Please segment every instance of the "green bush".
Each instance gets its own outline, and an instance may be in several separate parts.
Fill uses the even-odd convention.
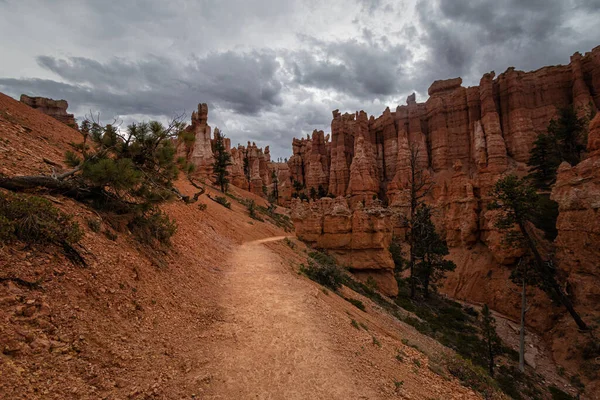
[[[93,232],[98,233],[100,232],[101,228],[101,223],[98,219],[92,218],[90,218],[86,220],[88,226]]]
[[[558,388],[554,386],[549,386],[549,390],[552,396],[552,400],[575,400],[575,397],[572,396]]]
[[[220,204],[229,209],[231,209],[231,204],[227,199],[226,197],[222,196],[216,196],[215,199],[216,202]]]
[[[345,300],[349,302],[358,308],[363,311],[367,311],[366,310],[365,306],[362,301],[355,299],[349,298],[345,298]]]
[[[52,205],[50,201],[40,197],[20,194],[0,193],[0,240],[7,242],[17,240],[27,243],[48,244],[52,243],[57,244],[70,245],[78,242],[83,237],[83,233],[78,223],[72,221],[72,217],[62,212]]]
[[[470,360],[462,358],[461,356],[456,356],[449,359],[447,364],[447,368],[450,373],[461,381],[465,385],[487,396],[491,396],[496,390],[496,384],[493,379],[489,376],[483,368],[473,364]]]
[[[172,220],[166,214],[159,210],[151,210],[150,212],[136,216],[129,224],[129,227],[132,232],[143,243],[152,245],[157,241],[160,243],[170,245],[170,239],[175,233],[177,229],[176,223]]]
[[[310,252],[309,257],[308,266],[301,265],[299,270],[312,280],[335,291],[340,288],[346,279],[346,273],[336,264],[334,259],[330,256],[320,252]]]

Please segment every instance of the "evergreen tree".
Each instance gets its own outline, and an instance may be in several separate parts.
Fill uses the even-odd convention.
[[[409,184],[410,196],[410,213],[406,220],[406,225],[408,229],[408,240],[410,247],[408,267],[410,272],[409,280],[410,284],[410,298],[416,297],[417,281],[416,267],[417,261],[417,250],[419,238],[416,229],[418,223],[417,218],[417,211],[423,203],[423,199],[429,194],[433,187],[433,183],[430,179],[428,174],[418,165],[419,155],[423,149],[418,145],[412,144],[410,148],[409,160],[410,166]]]
[[[243,162],[243,166],[244,176],[245,176],[248,183],[250,183],[250,168],[248,154],[247,149],[244,154]]]
[[[544,190],[548,190],[551,185],[555,182],[557,169],[561,161],[556,151],[556,148],[553,142],[554,138],[548,134],[540,134],[537,138],[531,151],[528,166],[530,166],[530,176],[537,188]]]
[[[317,194],[318,198],[320,198],[327,197],[327,193],[323,186],[321,185],[318,186]]]
[[[278,186],[279,182],[278,181],[278,175],[276,171],[277,170],[273,170],[271,174],[271,176],[273,187],[272,194],[271,192],[272,203],[276,203],[277,202],[279,197]]]
[[[556,270],[551,259],[546,261],[541,255],[534,237],[530,231],[533,220],[538,210],[539,197],[535,190],[526,179],[520,179],[514,175],[508,175],[498,181],[490,192],[491,202],[487,208],[501,212],[494,226],[505,233],[505,244],[511,246],[519,246],[528,250],[533,259],[533,266],[539,279],[537,285],[552,298],[562,302],[581,330],[586,330],[587,326],[575,310],[571,302],[556,280]]]
[[[317,196],[317,192],[314,187],[311,187],[309,191],[309,196],[312,200],[316,200]]]
[[[495,364],[494,362],[495,356],[501,353],[501,341],[496,331],[496,322],[489,309],[485,303],[482,309],[482,332],[486,348],[486,357],[488,360],[488,367],[491,378],[494,376],[494,370]]]
[[[221,192],[225,193],[227,190],[229,182],[228,178],[229,174],[227,167],[231,165],[231,154],[226,150],[225,143],[225,135],[219,132],[215,136],[215,140],[213,148],[213,152],[215,161],[213,163],[213,172],[216,184],[220,187]]]
[[[586,136],[587,130],[588,118],[584,117],[578,117],[574,108],[571,106],[559,110],[559,117],[550,121],[547,132],[539,135],[536,140],[530,154],[530,158],[528,164],[531,168],[530,175],[539,189],[546,190],[555,182],[557,169],[561,162],[566,161],[572,165],[578,164],[581,160],[582,153],[585,151],[587,139]]]
[[[437,232],[434,224],[431,219],[431,208],[425,204],[421,204],[417,210],[412,226],[412,234],[414,238],[414,248],[413,250],[415,259],[414,274],[423,290],[425,299],[429,297],[431,289],[435,290],[437,282],[444,277],[447,271],[453,271],[457,266],[452,262],[443,258],[449,253],[446,241],[441,238]]]

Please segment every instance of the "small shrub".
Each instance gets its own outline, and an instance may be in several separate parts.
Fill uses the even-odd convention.
[[[349,298],[343,298],[358,308],[363,311],[366,311],[365,305],[360,300]]]
[[[375,346],[381,347],[381,344],[379,340],[374,336],[372,336],[372,341],[373,345],[377,345]]]
[[[469,360],[457,355],[454,357],[449,359],[447,367],[449,372],[458,379],[465,385],[483,394],[490,395],[495,391],[496,385],[492,378],[488,376],[484,369],[474,364]]]
[[[464,309],[465,313],[473,317],[477,318],[479,314],[479,312],[472,307],[470,306],[466,306]]]
[[[253,219],[260,221],[265,221],[260,217],[259,217],[256,211],[257,211],[257,209],[256,204],[254,200],[251,200],[246,202],[246,206],[249,213],[249,216]]]
[[[289,247],[292,249],[295,249],[296,245],[293,241],[286,237],[284,240],[284,243]]]
[[[114,233],[111,231],[107,229],[103,232],[108,239],[112,241],[116,241],[118,237],[116,233]]]
[[[360,330],[359,324],[358,324],[356,320],[352,319],[351,321],[351,325],[358,330]]]
[[[324,257],[313,257],[314,253],[310,253],[311,259],[309,259],[308,266],[301,265],[299,270],[312,280],[335,291],[341,287],[345,280],[345,273],[333,262],[328,262],[318,263],[318,259],[324,260]],[[316,253],[320,255],[324,253]]]
[[[91,230],[96,233],[99,233],[101,229],[101,223],[99,220],[92,218],[90,218],[86,220],[87,224],[90,229]]]
[[[198,206],[199,210],[201,211],[205,211],[207,208],[207,204],[203,203],[199,203]]]
[[[575,397],[574,397],[560,389],[554,386],[549,386],[549,390],[552,396],[552,400],[575,400]]]
[[[401,389],[404,383],[404,381],[402,381],[394,380],[395,390],[397,391]]]
[[[366,331],[370,330],[369,329],[367,325],[361,322],[359,323],[362,328]]]
[[[413,360],[412,360],[415,365],[420,368],[421,367],[421,363],[419,359],[414,358]]]
[[[129,223],[129,227],[140,241],[146,244],[152,244],[156,241],[162,244],[170,245],[170,239],[175,233],[177,229],[176,223],[172,220],[163,212],[159,210],[154,210],[147,213],[138,215]]]
[[[227,199],[226,197],[222,196],[216,196],[215,199],[216,202],[220,204],[229,209],[231,209],[231,204]]]
[[[81,240],[83,233],[78,223],[72,221],[72,217],[55,208],[51,202],[41,197],[17,194],[0,193],[0,239],[6,241],[19,240],[26,243],[48,244],[52,243],[71,245]]]

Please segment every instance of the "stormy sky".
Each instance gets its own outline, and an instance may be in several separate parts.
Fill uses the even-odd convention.
[[[498,74],[510,66],[529,71],[546,65],[567,64],[572,53],[588,51],[600,44],[600,0],[168,0],[0,0],[0,91],[17,98],[21,93],[67,100],[75,117],[82,118],[92,110],[108,121],[116,117],[125,122],[153,119],[165,120],[186,111],[186,121],[199,102],[209,103],[209,124],[219,127],[236,144],[251,140],[262,146],[270,144],[274,158],[290,156],[292,137],[299,137],[320,128],[328,132],[333,109],[352,112],[362,109],[377,116],[387,107],[405,103],[406,96],[416,91],[418,101],[426,101],[427,89],[434,80],[461,76],[467,86],[477,84],[482,74],[494,69]]]

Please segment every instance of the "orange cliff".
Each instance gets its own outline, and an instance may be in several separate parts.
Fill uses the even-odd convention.
[[[305,184],[305,194],[319,186],[337,200],[321,199],[308,204],[295,200],[293,214],[298,237],[316,246],[328,249],[345,259],[352,255],[352,271],[368,272],[379,280],[386,276],[385,291],[393,296],[397,291],[389,263],[384,260],[379,269],[371,262],[376,258],[387,260],[389,255],[386,245],[394,234],[403,236],[402,217],[408,206],[409,151],[411,147],[419,147],[418,164],[436,184],[427,201],[438,208],[435,223],[451,248],[451,255],[459,268],[447,278],[443,291],[457,298],[486,303],[500,312],[516,317],[514,300],[507,301],[505,282],[510,266],[520,254],[519,250],[508,250],[501,244],[501,236],[493,227],[494,213],[487,210],[487,194],[500,175],[511,172],[525,174],[530,150],[537,135],[544,132],[559,108],[572,105],[581,113],[597,110],[600,106],[600,46],[585,55],[574,54],[569,65],[551,66],[527,73],[510,68],[496,78],[493,71],[482,76],[479,86],[463,87],[461,78],[433,82],[429,90],[429,100],[417,104],[414,94],[408,97],[407,104],[391,111],[388,107],[380,117],[367,117],[366,113],[342,114],[337,110],[333,112],[330,142],[323,132],[314,132],[311,139],[293,140],[293,157],[288,162],[291,180]],[[381,203],[388,206],[390,228],[373,222],[361,225],[348,223],[357,215],[381,208]],[[380,237],[381,243],[363,244],[361,250],[352,244],[352,237],[367,232]],[[332,214],[344,222],[345,232],[336,232],[339,242],[326,221]],[[552,321],[550,317],[532,321],[539,330],[547,330]]]

